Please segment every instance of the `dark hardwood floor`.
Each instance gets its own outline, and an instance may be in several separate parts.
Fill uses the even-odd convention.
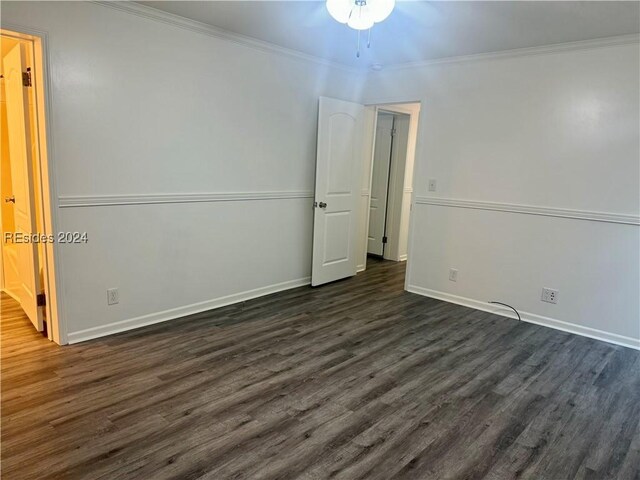
[[[288,478],[382,479],[636,479],[640,478],[640,352],[403,292],[404,265],[372,260],[366,274],[315,289],[304,287],[205,313],[82,344],[59,348],[35,333],[15,302],[2,296],[2,479],[265,479]]]

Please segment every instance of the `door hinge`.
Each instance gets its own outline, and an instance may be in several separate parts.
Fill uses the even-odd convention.
[[[23,86],[27,87],[31,87],[32,85],[32,80],[31,69],[32,68],[28,67],[26,72],[22,72],[22,80]]]
[[[397,129],[393,128],[391,130],[391,135],[392,137],[396,135],[396,130]]]
[[[382,239],[382,243],[385,244],[389,241],[388,240],[387,236],[383,236]]]
[[[46,304],[46,297],[45,293],[41,293],[37,295],[37,306],[45,306]]]

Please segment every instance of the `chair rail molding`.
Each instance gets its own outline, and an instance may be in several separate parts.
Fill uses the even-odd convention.
[[[299,199],[313,198],[313,191],[303,191],[233,192],[178,193],[138,194],[106,195],[91,195],[79,196],[63,195],[58,197],[58,204],[60,208],[109,206],[124,205],[179,203],[214,202],[245,201]]]
[[[459,199],[425,196],[415,196],[415,204],[420,205],[430,205],[457,208],[476,209],[521,214],[535,215],[592,221],[632,225],[640,225],[640,215],[629,214],[610,212],[604,212],[559,208],[507,203]]]

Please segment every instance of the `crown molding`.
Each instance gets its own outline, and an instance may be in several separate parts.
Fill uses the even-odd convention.
[[[340,70],[353,74],[365,76],[400,70],[420,68],[443,65],[512,58],[559,53],[571,51],[592,49],[632,44],[640,44],[640,34],[630,34],[540,46],[441,58],[437,59],[386,65],[379,72],[369,69],[352,67],[344,64],[301,52],[247,36],[231,32],[211,25],[130,1],[115,1],[93,0],[92,3],[195,32],[264,52],[276,54],[293,59]]]
[[[349,73],[363,75],[367,73],[366,68],[359,69],[337,62],[332,61],[260,40],[247,36],[231,32],[211,25],[130,1],[107,1],[93,0],[92,3],[134,15],[181,28],[263,52],[275,54],[300,61],[341,70]]]
[[[587,211],[581,210],[516,204],[458,199],[435,197],[417,196],[414,201],[418,205],[432,205],[448,207],[485,210],[512,213],[564,218],[631,225],[640,225],[640,216],[636,215],[610,212]]]
[[[488,60],[506,59],[529,56],[544,55],[581,50],[585,50],[616,46],[634,44],[640,44],[640,34],[628,34],[573,42],[569,42],[533,47],[529,47],[451,57],[398,64],[386,66],[381,71],[371,71],[370,74],[378,74],[391,71],[420,68],[443,65],[473,62]]]
[[[87,207],[152,204],[185,203],[218,202],[276,200],[313,198],[314,194],[312,191],[274,191],[270,192],[225,192],[189,193],[141,194],[111,195],[76,196],[58,196],[58,204],[59,208],[82,207]]]

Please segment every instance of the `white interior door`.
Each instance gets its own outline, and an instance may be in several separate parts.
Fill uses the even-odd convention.
[[[9,142],[12,184],[12,197],[15,234],[28,236],[37,232],[36,224],[35,203],[33,193],[33,167],[29,118],[28,92],[23,84],[23,72],[26,72],[24,45],[18,44],[3,58]],[[38,331],[43,331],[42,311],[37,304],[37,298],[39,281],[37,243],[15,243],[17,266],[20,284],[17,292],[21,306]]]
[[[319,103],[316,176],[314,215],[312,278],[312,286],[319,285],[356,274],[356,255],[358,218],[358,207],[361,181],[360,174],[362,163],[363,145],[364,106],[331,98],[321,97]]]
[[[394,119],[394,115],[381,112],[378,116],[376,129],[371,190],[367,252],[376,255],[382,256],[384,247],[383,238],[385,234],[385,229],[390,166],[392,143],[392,135]]]
[[[9,138],[7,128],[3,125],[0,141],[0,167],[1,171],[0,176],[0,200],[2,216],[2,232],[14,230],[14,217],[13,204],[4,201],[5,198],[9,198],[13,196],[13,190],[11,184],[11,168],[9,150]],[[16,299],[19,299],[19,292],[21,285],[19,278],[16,245],[10,242],[4,242],[4,234],[0,243],[2,246],[2,267],[3,283],[2,287],[4,291]],[[4,81],[0,82],[0,94],[2,95],[0,103],[0,117],[5,123],[7,116],[6,107]],[[0,66],[0,70],[4,73],[3,67]]]

